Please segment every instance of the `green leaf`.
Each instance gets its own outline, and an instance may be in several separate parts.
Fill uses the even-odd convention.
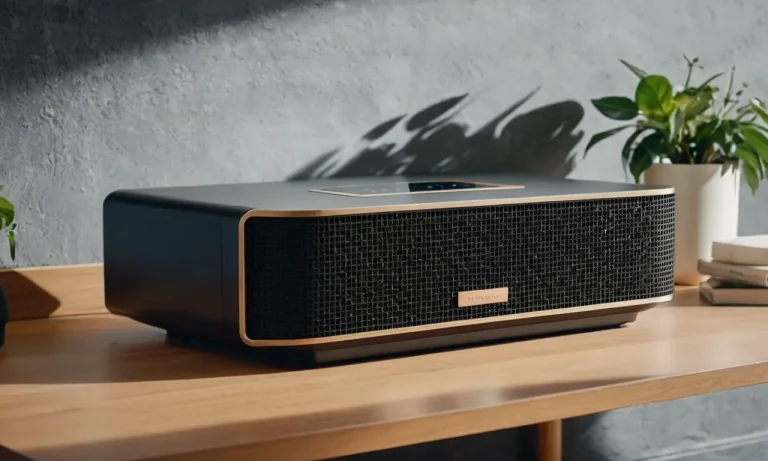
[[[761,164],[760,159],[757,154],[750,149],[742,145],[736,147],[735,156],[740,159],[741,159],[744,165],[754,170],[755,174],[759,181],[762,177],[762,168]]]
[[[629,161],[631,157],[633,145],[637,138],[644,132],[650,129],[646,127],[638,127],[628,138],[625,143],[622,149],[622,166],[625,170],[627,168]]]
[[[764,123],[768,123],[768,111],[760,100],[756,99],[752,99],[751,104],[753,109],[758,115]]]
[[[11,260],[15,261],[16,257],[16,236],[15,231],[11,230],[8,231],[9,248],[10,252]]]
[[[711,91],[706,90],[701,92],[695,96],[695,103],[686,107],[686,115],[689,119],[697,116],[703,113],[712,106],[713,99],[713,95]]]
[[[726,137],[724,143],[730,144],[733,143],[739,143],[742,141],[741,134],[741,127],[735,122],[731,120],[726,119],[722,121],[722,125],[725,130]]]
[[[669,142],[674,143],[678,138],[681,130],[685,122],[685,111],[677,107],[675,108],[670,116],[669,121],[670,130],[669,131]]]
[[[624,60],[620,59],[620,62],[638,77],[642,79],[648,75],[645,71],[640,69]]]
[[[631,173],[636,183],[640,183],[640,178],[644,171],[648,169],[653,163],[653,156],[649,152],[636,149],[634,153],[630,162],[629,167]]]
[[[600,113],[609,118],[616,120],[630,120],[634,118],[638,115],[638,108],[634,101],[629,98],[620,96],[609,96],[598,99],[594,99],[591,101],[594,106]]]
[[[768,127],[752,122],[747,121],[743,122],[742,123],[742,124],[753,128],[763,132],[763,133],[768,134]]]
[[[712,106],[713,95],[716,90],[712,87],[696,88],[689,87],[676,94],[674,98],[677,106],[682,109],[686,109],[686,114],[690,119],[702,113]]]
[[[731,97],[733,86],[733,82],[735,74],[735,65],[733,65],[731,71],[728,86],[726,93],[724,100],[725,99],[726,104],[730,102],[731,101]]]
[[[629,167],[630,171],[634,178],[636,183],[639,183],[640,177],[645,170],[653,164],[653,160],[664,152],[665,138],[662,133],[656,132],[644,138],[637,146],[630,160]]]
[[[726,142],[726,128],[721,119],[713,119],[700,125],[698,130],[694,139],[697,144],[702,144],[709,146],[715,143],[719,144],[723,148]]]
[[[702,90],[706,88],[710,83],[724,74],[725,73],[721,72],[717,74],[716,74],[703,82],[700,86],[699,84],[698,90]]]
[[[751,190],[753,196],[755,196],[759,185],[760,179],[756,171],[750,166],[745,164],[743,167],[744,175],[747,183]]]
[[[695,104],[696,100],[693,96],[689,94],[684,92],[680,92],[674,96],[674,100],[676,105],[679,109],[685,109],[689,106]]]
[[[596,134],[592,136],[585,149],[584,158],[590,149],[600,142],[634,125],[628,124],[630,125],[625,125],[602,132]]]
[[[659,120],[665,119],[674,109],[676,105],[673,96],[673,90],[669,81],[666,77],[657,75],[649,75],[641,80],[636,89],[635,96],[635,100],[639,108],[647,117]]]
[[[768,138],[760,132],[754,128],[749,127],[745,127],[740,131],[744,139],[744,143],[748,146],[760,157],[768,169]]]
[[[9,226],[14,221],[15,217],[15,210],[13,204],[3,197],[0,197],[0,229],[5,226]]]

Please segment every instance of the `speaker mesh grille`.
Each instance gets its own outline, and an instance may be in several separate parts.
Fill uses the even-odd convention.
[[[322,337],[453,321],[656,297],[673,294],[674,226],[674,195],[583,201],[573,201],[313,218],[250,218],[245,226],[246,330],[251,339],[293,339]],[[458,292],[509,287],[509,302],[464,308],[457,307]]]

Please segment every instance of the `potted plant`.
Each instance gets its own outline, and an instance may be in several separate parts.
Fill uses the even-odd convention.
[[[695,284],[705,279],[697,270],[698,259],[710,259],[712,240],[736,238],[738,229],[739,192],[742,175],[754,196],[761,182],[768,174],[768,112],[764,103],[757,98],[743,99],[747,84],[734,88],[735,67],[728,73],[718,73],[698,83],[692,81],[694,69],[702,69],[698,58],[684,57],[687,64],[687,74],[683,85],[674,87],[667,77],[648,73],[625,61],[620,62],[639,78],[633,97],[609,96],[591,100],[594,107],[604,116],[624,123],[616,128],[595,134],[587,144],[585,154],[598,143],[625,130],[629,133],[621,151],[622,165],[638,183],[673,186],[676,194],[675,282],[681,284]],[[727,82],[723,92],[715,83],[726,78]]]
[[[0,195],[0,232],[4,233],[8,240],[9,249],[11,260],[15,260],[16,248],[16,232],[17,224],[15,220],[15,210],[14,206],[9,200]],[[9,318],[9,309],[7,299],[3,285],[0,282],[0,347],[4,344],[5,336],[5,326]],[[2,185],[0,185],[0,192],[2,189]]]

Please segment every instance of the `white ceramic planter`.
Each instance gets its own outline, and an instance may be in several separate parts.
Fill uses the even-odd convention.
[[[650,185],[662,185],[674,187],[676,196],[675,262],[674,275],[676,284],[693,285],[709,278],[700,274],[697,269],[698,259],[711,258],[712,240],[731,239],[737,237],[738,227],[740,178],[741,172],[739,167],[716,164],[693,165],[681,164],[653,164],[644,174],[644,183]]]

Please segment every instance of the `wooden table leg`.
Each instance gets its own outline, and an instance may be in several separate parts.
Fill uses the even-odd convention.
[[[538,435],[539,461],[562,461],[562,420],[555,420],[538,424]]]

